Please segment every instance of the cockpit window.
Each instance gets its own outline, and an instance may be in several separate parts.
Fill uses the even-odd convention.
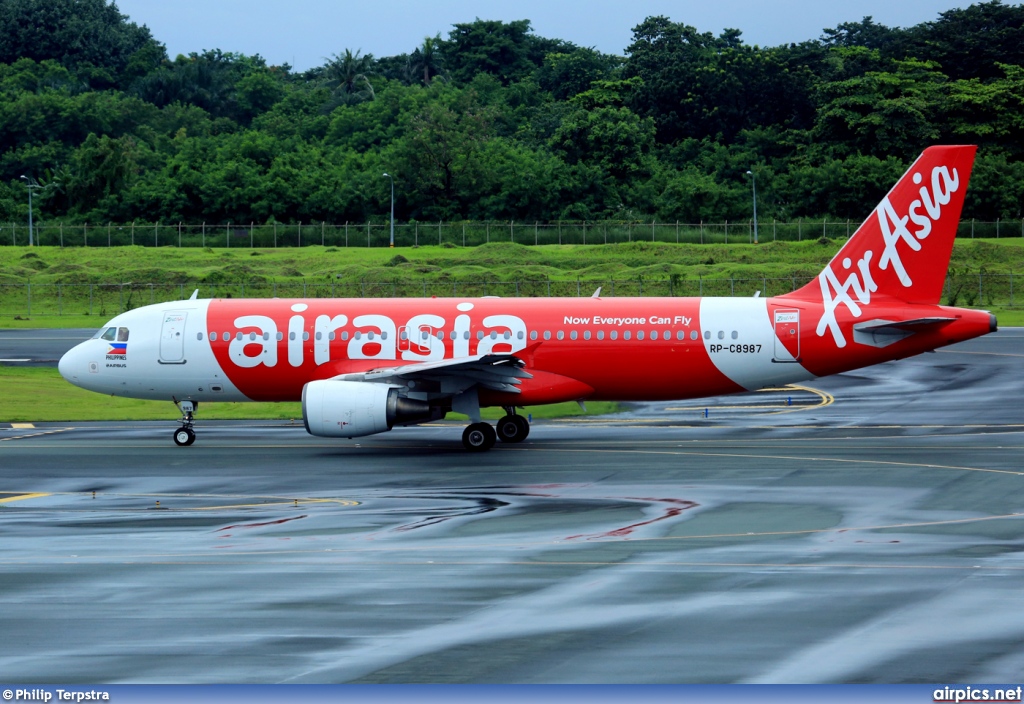
[[[101,339],[109,341],[114,341],[117,333],[117,328],[113,327],[109,327],[101,334]]]
[[[128,328],[124,327],[119,327],[117,333],[117,342],[127,342],[129,338],[129,332]]]

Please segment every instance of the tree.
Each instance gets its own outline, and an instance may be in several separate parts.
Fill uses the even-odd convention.
[[[542,66],[537,71],[537,79],[541,87],[551,92],[556,100],[565,100],[585,91],[597,80],[609,79],[622,62],[621,58],[600,53],[591,48],[578,48],[571,52],[555,52],[547,55]]]
[[[423,85],[429,86],[433,78],[443,74],[444,61],[441,48],[442,42],[439,32],[435,37],[425,37],[422,45],[415,51],[410,60],[412,71],[422,76]]]
[[[330,107],[343,104],[352,104],[374,99],[375,93],[369,78],[375,71],[373,56],[369,54],[360,56],[361,50],[353,52],[349,49],[345,49],[344,54],[334,54],[326,65],[324,74],[327,85],[334,89],[333,98]]]
[[[468,83],[479,73],[485,73],[495,76],[504,85],[525,77],[541,64],[546,53],[561,47],[575,48],[563,42],[555,42],[534,36],[529,19],[509,22],[482,20],[478,19],[471,23],[457,23],[442,46],[446,64],[454,80],[463,84]]]
[[[145,63],[148,52],[150,63],[154,57],[158,60],[165,58],[165,50],[152,37],[148,29],[129,22],[127,17],[120,13],[115,3],[107,4],[106,0],[3,0],[0,4],[0,63],[11,63],[23,57],[39,61],[54,59],[73,71],[82,70],[87,76],[93,68],[92,76],[103,87],[112,86],[133,61]]]

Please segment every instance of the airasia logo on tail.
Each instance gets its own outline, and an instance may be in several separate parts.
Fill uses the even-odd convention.
[[[820,338],[830,331],[837,347],[842,348],[848,344],[836,317],[836,310],[842,305],[855,318],[860,318],[864,312],[861,307],[870,304],[871,294],[879,290],[875,272],[892,270],[903,288],[913,287],[913,281],[904,264],[903,257],[922,250],[922,243],[932,232],[961,183],[958,169],[943,165],[932,167],[929,184],[923,185],[924,177],[912,167],[911,181],[919,187],[918,196],[909,205],[904,215],[899,215],[888,194],[875,209],[881,240],[882,253],[874,267],[874,249],[865,249],[855,266],[851,256],[844,256],[840,263],[843,271],[837,272],[834,268],[839,258],[834,259],[818,276],[824,309],[815,332]],[[856,246],[862,238],[867,247],[877,236],[875,232],[865,231],[870,222],[870,217],[850,242]],[[910,222],[916,227],[913,231],[907,226]]]

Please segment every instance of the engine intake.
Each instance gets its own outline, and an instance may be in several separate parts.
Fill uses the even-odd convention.
[[[431,420],[438,416],[426,402],[399,396],[399,388],[380,383],[352,381],[318,380],[304,385],[302,396],[302,409],[304,425],[309,434],[317,436],[353,438],[389,431],[394,425],[411,424]]]

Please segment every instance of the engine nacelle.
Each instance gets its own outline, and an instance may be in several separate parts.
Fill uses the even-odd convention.
[[[388,431],[396,424],[406,424],[428,421],[437,416],[426,402],[400,397],[399,388],[380,383],[352,381],[318,380],[304,385],[302,396],[302,409],[304,425],[308,433],[316,436],[352,438]]]

